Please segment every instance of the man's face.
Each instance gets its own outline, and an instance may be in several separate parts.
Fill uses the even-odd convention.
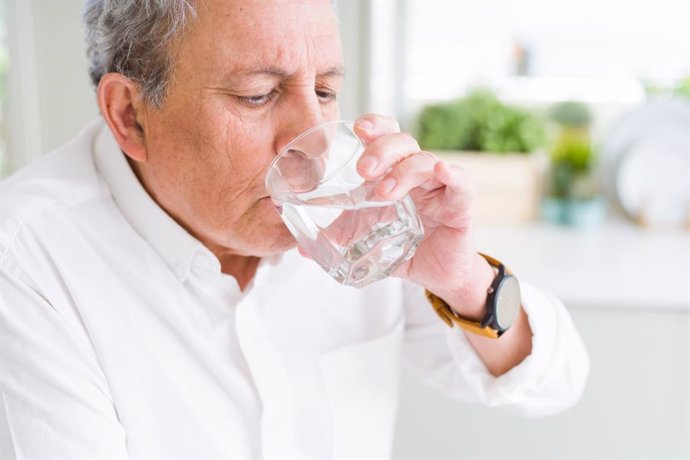
[[[295,243],[275,210],[264,186],[264,176],[269,163],[288,141],[301,132],[323,121],[338,119],[338,110],[334,95],[341,89],[343,63],[336,18],[329,0],[213,0],[198,3],[198,18],[181,41],[175,57],[173,77],[169,84],[166,101],[160,110],[145,106],[143,122],[148,160],[134,167],[155,200],[190,232],[217,253],[262,256],[284,251]]]

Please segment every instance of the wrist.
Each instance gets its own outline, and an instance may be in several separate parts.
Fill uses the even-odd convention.
[[[487,298],[489,289],[496,275],[496,271],[482,256],[477,253],[472,267],[463,278],[462,286],[457,289],[437,289],[432,292],[442,299],[459,315],[469,320],[481,321],[485,315]]]

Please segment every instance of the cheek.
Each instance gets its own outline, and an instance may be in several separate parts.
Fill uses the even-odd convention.
[[[218,166],[224,170],[234,183],[236,187],[249,188],[263,188],[264,175],[268,165],[272,160],[274,156],[270,134],[271,130],[265,126],[253,125],[249,126],[238,122],[228,125],[223,135],[223,159]]]
[[[233,209],[240,213],[261,196],[265,196],[264,175],[267,167],[274,157],[273,146],[273,128],[269,115],[253,117],[233,112],[221,98],[208,98],[199,102],[199,109],[176,110],[175,129],[165,130],[176,135],[167,142],[169,152],[176,151],[178,165],[185,165],[178,170],[178,187],[182,185],[193,190],[195,206],[204,208],[208,211],[219,212],[210,208],[220,205],[226,209],[220,212],[226,216]]]
[[[328,105],[324,111],[324,118],[330,121],[341,120],[340,113],[340,109],[338,101]]]

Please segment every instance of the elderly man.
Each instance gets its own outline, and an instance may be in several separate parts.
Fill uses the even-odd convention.
[[[523,283],[514,321],[500,318],[511,299],[492,292],[508,277],[500,263],[478,253],[473,243],[472,191],[468,174],[421,151],[412,136],[401,133],[395,120],[371,114],[360,118],[355,127],[368,146],[357,167],[364,178],[383,178],[376,194],[392,201],[410,192],[427,232],[414,257],[387,279],[358,290],[339,285],[294,249],[295,243],[267,196],[263,181],[268,164],[291,138],[318,123],[339,118],[336,98],[344,75],[336,15],[329,0],[88,0],[85,11],[89,55],[101,116],[75,140],[0,184],[0,457],[389,457],[398,395],[398,370],[403,361],[413,367],[422,379],[460,400],[505,407],[529,416],[552,413],[574,404],[582,393],[588,370],[588,357],[564,307],[554,298]]]

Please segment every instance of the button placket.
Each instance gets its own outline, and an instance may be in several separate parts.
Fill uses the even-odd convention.
[[[261,431],[263,456],[267,458],[286,457],[300,457],[298,446],[295,445],[295,414],[293,385],[279,356],[269,338],[262,322],[256,299],[250,294],[238,304],[236,312],[236,325],[239,343],[248,365],[262,403]]]

